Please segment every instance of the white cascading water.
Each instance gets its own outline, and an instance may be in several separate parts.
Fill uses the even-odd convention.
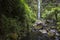
[[[40,0],[38,0],[38,20],[40,20]]]

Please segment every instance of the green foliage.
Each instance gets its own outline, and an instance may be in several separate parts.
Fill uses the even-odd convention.
[[[2,23],[3,27],[2,27],[5,32],[6,33],[17,32],[18,32],[18,31],[20,27],[17,20],[12,18],[7,18],[4,14],[2,17]]]
[[[44,11],[42,13],[42,18],[45,19],[52,19],[56,20],[57,27],[56,25],[57,28],[55,29],[58,29],[59,32],[60,28],[60,7],[59,3],[55,4],[56,0],[54,1],[55,0],[50,0],[52,1],[48,2],[48,4],[43,5],[44,9]]]
[[[20,36],[20,35],[23,36],[23,35],[28,35],[25,33],[29,31],[29,28],[32,25],[32,23],[34,23],[36,19],[36,14],[31,9],[28,5],[25,0],[12,0],[11,2],[10,0],[2,1],[3,4],[3,7],[1,6],[2,7],[2,13],[0,14],[1,15],[1,20],[0,21],[2,22],[1,30],[3,31],[1,33],[3,33],[5,35],[5,38],[7,35],[10,35],[10,33],[14,33],[15,32],[18,33],[18,35]],[[21,34],[22,34],[22,35]]]
[[[28,6],[24,0],[20,0],[23,5],[21,5],[19,6],[23,6],[24,10],[25,18],[26,22],[30,23],[31,22],[35,21],[36,19],[36,14],[32,12],[31,8]]]
[[[37,4],[37,1],[36,0],[34,1],[31,0],[30,2],[35,3],[30,5],[30,3],[29,4],[26,3],[30,0],[4,0],[1,2],[1,9],[0,10],[3,10],[0,12],[1,14],[0,14],[1,17],[0,17],[0,20],[2,24],[0,24],[0,29],[1,31],[0,31],[0,34],[1,36],[3,35],[3,37],[6,37],[7,36],[9,38],[9,36],[12,36],[13,37],[18,35],[18,36],[22,36],[20,38],[24,39],[24,37],[28,36],[27,33],[29,32],[29,29],[36,20],[37,5],[36,4]],[[50,0],[50,2],[47,5],[47,6],[46,5],[43,6],[44,7],[44,11],[42,12],[42,18],[44,18],[44,19],[53,18],[53,19],[56,19],[56,13],[58,16],[57,16],[57,19],[58,19],[57,25],[59,25],[57,26],[58,31],[60,31],[59,29],[60,29],[60,6],[59,5],[52,4],[52,2],[56,2],[54,0]],[[35,34],[41,35],[42,33],[41,34],[40,33],[31,33],[31,34],[34,39],[34,36]],[[48,7],[48,6],[51,6],[51,7]],[[15,35],[13,36],[13,34]],[[15,37],[16,39],[18,39]],[[36,1],[36,4],[35,4]],[[33,7],[31,8],[31,7]],[[1,25],[3,25],[1,26]],[[3,34],[1,35],[1,34]],[[16,35],[16,34],[18,34]],[[27,1],[27,2],[26,1]],[[34,5],[35,4],[35,5]],[[33,34],[34,34],[34,35]],[[7,35],[8,35],[8,36]],[[37,36],[37,35],[36,35]]]
[[[44,18],[49,17],[53,17],[51,16],[55,15],[56,11],[58,15],[59,12],[60,14],[59,10],[60,12],[60,8],[58,7],[54,7],[56,8],[50,8],[50,12],[48,9],[44,9],[46,10],[44,11],[42,17]]]

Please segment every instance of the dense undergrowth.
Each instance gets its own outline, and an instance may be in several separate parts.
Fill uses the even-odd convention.
[[[22,38],[27,36],[28,31],[29,33],[29,28],[32,24],[32,22],[33,24],[36,19],[36,17],[35,13],[33,13],[31,9],[25,1],[26,0],[5,0],[7,1],[3,0],[1,4],[1,8],[3,8],[1,14],[0,13],[1,17],[0,19],[2,20],[0,20],[2,24],[0,24],[0,31],[1,29],[0,34],[0,39],[2,40],[6,40],[4,39],[8,40],[8,39],[12,40],[13,39],[13,40],[17,40],[17,37],[19,40],[18,36],[19,36],[21,40],[24,39]],[[26,36],[24,36],[25,34]],[[12,38],[12,39],[11,39],[11,38]]]
[[[45,36],[41,33],[40,32],[35,33],[35,32],[31,32],[30,28],[31,28],[34,22],[36,21],[36,17],[38,16],[36,15],[35,11],[37,11],[37,9],[35,10],[33,13],[32,8],[26,2],[25,0],[2,0],[0,2],[1,6],[0,6],[0,40],[29,40],[29,37],[32,37],[30,38],[31,40],[35,40],[35,37],[37,37],[37,35],[40,35],[40,36]],[[52,6],[51,8],[44,6],[44,11],[42,12],[42,17],[44,20],[53,19],[56,20],[56,24],[57,24],[57,26],[55,26],[57,30],[60,32],[60,6],[56,6],[56,5],[54,5],[52,6],[52,4],[49,4],[47,6]],[[41,37],[46,39],[45,37]],[[31,1],[33,3],[33,2]],[[53,7],[55,7],[53,8]],[[28,0],[27,1],[28,1]],[[29,34],[30,34],[30,35]]]

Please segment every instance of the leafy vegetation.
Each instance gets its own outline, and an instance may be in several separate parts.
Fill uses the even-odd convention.
[[[2,0],[0,1],[0,40],[29,40],[30,39],[30,40],[38,40],[34,38],[37,38],[37,36],[39,36],[40,35],[42,37],[42,40],[46,39],[45,40],[49,40],[45,38],[45,36],[41,32],[32,32],[32,29],[31,29],[33,24],[35,23],[36,20],[37,20],[37,3],[38,3],[37,0]],[[54,0],[46,1],[47,2],[47,4],[43,4],[43,3],[41,3],[41,6],[42,8],[41,8],[41,17],[42,17],[42,19],[44,19],[44,20],[55,20],[53,24],[55,23],[56,25],[53,26],[56,27],[57,31],[60,33],[60,6],[59,3],[58,4],[54,4],[56,2],[56,0],[54,1]],[[47,23],[47,21],[46,22],[49,28],[50,27],[48,24],[50,24],[50,23]],[[37,27],[35,27],[39,29],[40,28],[40,26]],[[48,33],[48,34],[51,35]],[[43,2],[41,1],[41,2]],[[47,29],[49,29],[47,28]],[[54,36],[55,37],[55,35]],[[43,5],[42,4],[43,4]],[[52,27],[52,26],[51,26]],[[44,37],[43,37],[44,36]]]
[[[2,24],[0,24],[0,30],[1,30],[1,33],[0,34],[1,36],[2,37],[2,35],[3,35],[4,38],[5,38],[5,39],[0,38],[1,40],[5,40],[5,39],[7,40],[9,37],[12,38],[11,40],[14,39],[14,37],[12,37],[13,35],[9,36],[11,33],[14,34],[14,33],[20,36],[21,35],[21,38],[22,36],[27,35],[26,33],[30,30],[28,30],[29,28],[32,25],[32,23],[34,23],[34,21],[37,19],[35,18],[36,17],[36,14],[32,12],[31,8],[28,6],[28,4],[25,2],[25,0],[16,0],[14,1],[14,0],[12,0],[10,1],[10,0],[6,0],[6,1],[3,0],[1,4],[2,5],[1,8],[3,8],[2,11],[0,15],[1,15],[1,18],[0,18],[1,20],[0,20]],[[15,37],[15,40],[16,40],[16,37]],[[21,33],[20,31],[22,31]],[[2,4],[2,3],[4,3]],[[4,35],[6,35],[4,36]],[[7,35],[9,35],[7,36]],[[4,7],[3,7],[4,6]],[[2,25],[2,26],[1,25]],[[28,30],[28,31],[27,31]],[[1,35],[2,34],[2,35]],[[7,38],[7,39],[6,39]],[[21,40],[22,40],[22,39]]]

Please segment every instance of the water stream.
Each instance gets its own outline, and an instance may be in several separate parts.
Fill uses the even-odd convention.
[[[38,20],[40,20],[40,0],[38,0]]]

